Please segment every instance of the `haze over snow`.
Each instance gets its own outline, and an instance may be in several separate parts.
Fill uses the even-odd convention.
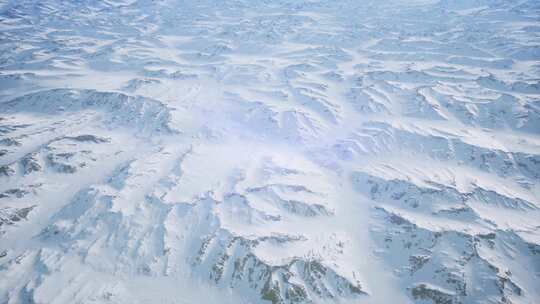
[[[0,9],[0,303],[516,303],[540,303],[540,2],[535,0],[329,1],[287,0],[181,1],[1,0]]]

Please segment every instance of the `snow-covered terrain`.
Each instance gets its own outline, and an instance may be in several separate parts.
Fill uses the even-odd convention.
[[[0,303],[448,303],[540,303],[540,0],[422,0],[400,1],[360,0],[0,0]]]

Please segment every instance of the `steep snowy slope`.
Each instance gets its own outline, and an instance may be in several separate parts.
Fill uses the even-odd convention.
[[[472,0],[356,1],[282,0],[275,1],[87,0],[1,0],[0,9],[0,303],[462,303],[540,303],[540,4],[533,0],[505,1]]]

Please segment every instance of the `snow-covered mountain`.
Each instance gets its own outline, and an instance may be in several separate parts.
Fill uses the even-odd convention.
[[[435,303],[540,303],[540,2],[533,0],[416,0],[412,1],[230,0],[0,0],[0,303]]]

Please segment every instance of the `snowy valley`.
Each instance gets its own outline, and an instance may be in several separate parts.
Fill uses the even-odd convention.
[[[540,302],[540,1],[530,0],[415,0],[409,1],[217,0],[0,0],[0,303],[407,303],[424,304],[497,303],[532,304]]]

